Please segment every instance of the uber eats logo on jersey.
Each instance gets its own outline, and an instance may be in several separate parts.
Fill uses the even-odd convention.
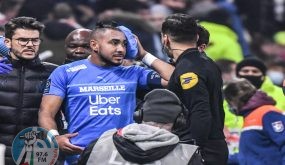
[[[97,96],[89,96],[90,110],[90,114],[91,116],[104,115],[121,115],[121,109],[115,106],[119,104],[120,97],[106,97],[99,95],[95,95]],[[107,107],[103,107],[99,105],[106,105],[106,104],[110,105]]]

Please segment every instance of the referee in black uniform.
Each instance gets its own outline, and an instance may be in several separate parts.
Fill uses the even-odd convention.
[[[173,61],[175,64],[175,69],[168,84],[168,89],[172,91],[178,95],[189,111],[187,123],[187,128],[177,130],[177,133],[182,141],[188,142],[194,139],[198,145],[202,147],[202,155],[205,160],[205,165],[226,165],[228,154],[227,146],[223,132],[224,122],[224,116],[222,92],[222,86],[223,84],[220,71],[214,62],[203,53],[200,53],[197,47],[196,43],[198,39],[198,27],[196,21],[191,16],[184,14],[173,14],[166,18],[166,19],[162,25],[162,35],[163,49]]]

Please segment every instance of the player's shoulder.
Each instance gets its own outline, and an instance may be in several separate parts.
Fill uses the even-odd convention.
[[[86,59],[82,60],[81,60],[66,64],[62,65],[58,67],[58,70],[60,70],[70,73],[76,72],[82,70],[87,69],[87,65],[88,65],[86,61]]]
[[[144,70],[148,69],[148,68],[137,65],[131,65],[129,66],[120,66],[123,70],[130,71],[137,71]]]

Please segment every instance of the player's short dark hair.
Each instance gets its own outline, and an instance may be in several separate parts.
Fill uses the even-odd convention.
[[[112,29],[114,30],[121,31],[118,27],[118,26],[117,22],[110,20],[107,20],[103,21],[98,21],[96,24],[96,25],[91,34],[91,36],[95,36],[95,33],[99,32],[97,31],[104,32],[108,29]]]
[[[199,38],[197,42],[197,46],[199,46],[203,44],[204,44],[208,45],[209,43],[210,34],[208,30],[202,26],[200,25],[198,25],[198,34]]]
[[[7,23],[5,25],[5,37],[11,39],[17,29],[23,29],[34,30],[38,30],[40,34],[42,33],[45,26],[40,22],[35,19],[36,18],[28,17],[17,17],[12,19]]]
[[[176,42],[192,42],[196,43],[197,41],[197,36],[198,28],[196,20],[191,16],[186,14],[183,14],[178,13],[170,15],[166,18],[162,25],[162,33],[165,34],[169,35],[173,41],[174,40]]]

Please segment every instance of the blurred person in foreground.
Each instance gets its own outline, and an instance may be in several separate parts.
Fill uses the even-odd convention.
[[[166,89],[154,89],[145,96],[142,105],[138,106],[137,110],[134,114],[134,119],[139,123],[134,123],[124,127],[124,128],[118,130],[114,129],[106,132],[87,147],[81,156],[79,164],[88,164],[86,165],[100,164],[104,165],[113,164],[112,162],[123,164],[131,163],[142,164],[156,164],[171,165],[175,164],[184,165],[198,165],[202,164],[202,161],[198,146],[180,143],[177,135],[170,133],[178,127],[182,127],[185,126],[185,118],[187,111],[177,96],[172,92]]]
[[[115,128],[121,128],[129,124],[133,123],[133,112],[136,106],[136,89],[143,89],[148,90],[156,88],[161,88],[166,86],[174,68],[174,67],[157,58],[144,50],[139,41],[133,35],[134,42],[129,42],[124,33],[115,22],[98,22],[95,29],[92,31],[90,41],[91,54],[88,58],[60,66],[50,75],[42,101],[39,114],[39,124],[54,134],[59,144],[60,150],[68,154],[65,164],[72,164],[77,163],[79,155],[88,144],[94,139],[98,138],[106,131]],[[121,66],[124,59],[128,54],[127,50],[128,46],[137,47],[138,56],[143,62],[154,70],[148,69],[134,65],[130,66]],[[64,135],[59,135],[55,121],[55,115],[60,109],[63,102],[65,106],[65,117],[68,123],[68,133]]]
[[[174,92],[181,100],[190,112],[187,118],[187,128],[176,132],[182,141],[186,140],[194,139],[201,148],[202,154],[206,164],[223,165],[227,163],[228,151],[223,132],[224,122],[224,115],[222,91],[222,87],[223,85],[220,71],[217,65],[208,57],[203,53],[200,52],[197,47],[198,33],[198,26],[194,18],[185,14],[173,14],[166,18],[162,25],[162,41],[164,50],[170,58],[172,58],[175,65],[175,69],[168,83],[168,89]]]
[[[282,111],[275,106],[276,102],[274,99],[255,87],[247,80],[243,78],[243,79],[236,80],[229,83],[225,86],[224,91],[225,98],[229,104],[231,111],[237,115],[244,117],[244,123],[243,128],[241,134],[239,146],[239,153],[234,155],[230,155],[229,160],[229,164],[250,165],[285,165],[285,132],[284,127],[285,121],[285,117],[282,113]]]

